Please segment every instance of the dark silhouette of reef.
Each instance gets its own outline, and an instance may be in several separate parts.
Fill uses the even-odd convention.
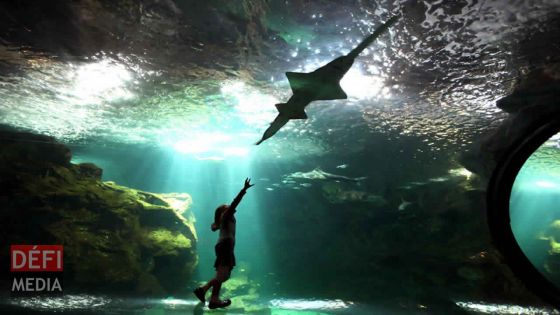
[[[64,244],[64,291],[125,294],[160,295],[184,292],[197,263],[196,245],[197,239],[193,223],[192,216],[183,209],[174,209],[166,196],[136,190],[101,180],[102,170],[92,163],[72,164],[70,150],[50,137],[25,133],[0,130],[0,223],[0,270],[9,270],[9,245],[14,244]],[[8,285],[10,273],[3,271],[0,275],[0,282]]]
[[[460,156],[460,161],[465,167],[483,178],[489,179],[499,160],[504,158],[507,149],[515,143],[523,140],[528,132],[534,130],[553,118],[560,116],[560,108],[557,103],[560,92],[560,80],[550,75],[545,70],[535,70],[524,77],[519,81],[511,94],[497,101],[496,106],[508,114],[505,120],[495,129],[490,131],[471,146],[470,150]]]

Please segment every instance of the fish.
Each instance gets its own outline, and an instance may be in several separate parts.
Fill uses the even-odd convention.
[[[340,204],[338,203],[358,202],[367,203],[373,205],[377,207],[385,206],[387,202],[383,196],[377,195],[366,191],[354,190],[346,190],[339,184],[327,183],[322,186],[323,196],[331,203]]]
[[[401,203],[398,207],[398,210],[401,211],[405,210],[405,209],[411,205],[412,205],[412,203],[401,198]]]
[[[319,100],[328,100],[347,99],[347,95],[340,85],[340,81],[349,70],[353,64],[356,57],[378,37],[399,20],[399,15],[392,17],[367,37],[355,48],[346,55],[339,57],[310,73],[286,72],[285,74],[288,80],[293,93],[286,103],[280,103],[275,105],[279,113],[271,124],[265,131],[261,139],[254,144],[258,145],[270,138],[275,134],[291,119],[307,119],[308,117],[304,110],[309,103]]]
[[[366,177],[349,177],[341,175],[334,174],[326,172],[319,168],[316,168],[309,172],[297,172],[287,175],[285,181],[293,181],[293,179],[298,179],[321,180],[331,180],[349,182],[360,182],[368,178]]]
[[[447,177],[439,177],[435,178],[431,178],[427,181],[432,182],[442,182],[449,181],[449,178]]]
[[[341,169],[345,169],[349,166],[346,164],[342,164],[335,167]]]

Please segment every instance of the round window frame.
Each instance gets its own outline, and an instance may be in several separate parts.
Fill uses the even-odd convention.
[[[529,260],[523,252],[516,240],[510,224],[510,201],[512,188],[518,173],[529,157],[543,144],[554,135],[560,132],[560,113],[533,123],[521,137],[511,145],[504,156],[498,163],[493,173],[489,183],[487,197],[487,216],[490,232],[497,249],[502,253],[506,262],[514,273],[531,291],[556,307],[560,307],[560,288],[545,277]]]

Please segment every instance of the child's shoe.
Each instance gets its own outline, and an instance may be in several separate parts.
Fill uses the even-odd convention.
[[[229,299],[224,300],[215,302],[213,302],[211,301],[208,306],[210,309],[223,308],[227,307],[227,306],[231,305],[231,300]]]
[[[205,293],[202,287],[197,287],[193,292],[198,299],[203,303],[205,303]]]

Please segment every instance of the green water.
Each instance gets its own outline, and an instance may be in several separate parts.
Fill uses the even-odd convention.
[[[241,188],[246,177],[251,177],[254,184],[238,207],[236,249],[237,266],[233,270],[231,279],[224,284],[222,296],[234,301],[227,314],[497,314],[520,307],[511,303],[493,304],[491,297],[484,301],[491,290],[498,290],[507,280],[490,269],[480,269],[477,261],[483,257],[489,243],[483,212],[471,212],[484,207],[484,194],[476,190],[476,176],[459,166],[432,159],[429,154],[407,164],[403,163],[405,152],[390,159],[383,152],[351,155],[337,153],[327,157],[294,160],[262,159],[254,152],[242,157],[233,156],[223,160],[198,159],[196,155],[172,148],[158,148],[138,146],[71,146],[74,163],[92,161],[104,170],[102,181],[114,181],[132,188],[158,193],[187,193],[193,199],[186,216],[194,219],[197,237],[196,250],[198,261],[193,277],[174,279],[185,290],[162,299],[143,298],[129,299],[111,295],[75,295],[69,286],[63,299],[3,300],[14,314],[55,310],[66,313],[103,314],[111,311],[116,314],[142,314],[217,313],[201,306],[189,291],[213,277],[214,248],[218,235],[210,230],[216,206],[231,202]],[[330,180],[311,176],[318,167],[327,172],[348,178],[367,178],[354,181]],[[403,143],[391,143],[380,138],[375,141],[387,152],[398,152]],[[550,311],[539,307],[530,311],[535,314],[543,314]],[[411,139],[406,145],[412,148],[419,144]],[[515,300],[502,292],[506,299]]]

